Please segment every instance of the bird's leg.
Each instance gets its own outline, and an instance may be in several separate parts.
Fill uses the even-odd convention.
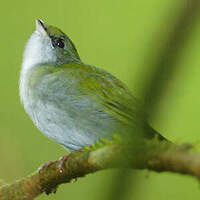
[[[58,161],[49,161],[49,162],[42,164],[42,165],[38,170],[39,174],[44,168],[46,168],[50,166],[56,162]]]
[[[64,156],[60,158],[59,169],[60,173],[63,173],[63,170],[62,169],[65,163],[72,154],[73,153],[69,153],[69,154]],[[77,150],[77,152],[82,152],[83,151],[82,147],[81,149]]]
[[[60,173],[63,173],[63,170],[62,169],[65,163],[72,154],[73,153],[69,153],[69,154],[64,156],[60,158],[59,169]],[[45,168],[48,167],[57,162],[58,161],[50,161],[46,163],[45,163],[38,169],[39,173]],[[83,149],[79,149],[79,150],[76,151],[79,152],[83,151]]]
[[[72,154],[73,153],[69,153],[69,154],[64,156],[60,158],[59,169],[60,173],[63,173],[63,167],[65,163]]]

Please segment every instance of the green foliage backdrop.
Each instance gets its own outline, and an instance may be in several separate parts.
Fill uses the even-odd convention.
[[[73,0],[41,1],[37,0],[31,1],[24,0],[16,1],[8,1],[2,0],[0,8],[0,56],[1,60],[0,69],[0,163],[0,179],[10,181],[27,174],[38,168],[44,162],[58,158],[67,153],[64,149],[41,134],[34,126],[21,105],[18,93],[18,82],[23,50],[26,41],[35,28],[35,19],[40,18],[50,24],[58,26],[71,37],[77,48],[83,61],[90,64],[100,66],[112,73],[129,85],[138,97],[142,87],[143,73],[148,73],[148,61],[145,60],[155,48],[155,44],[165,35],[169,33],[169,20],[176,16],[177,8],[187,4],[187,0],[178,0],[176,4],[174,0],[166,0],[162,1],[156,0],[120,0],[100,0]],[[168,89],[160,104],[159,111],[152,122],[153,126],[166,137],[173,141],[183,142],[188,141],[198,144],[200,140],[200,129],[199,125],[200,107],[200,19],[199,24],[194,29],[189,42],[186,46],[178,62],[179,69],[171,81]],[[147,172],[141,172],[141,176],[137,183],[128,185],[129,189],[128,199],[135,199],[132,193],[136,184],[137,185],[137,199],[161,200],[175,199],[179,200],[196,199],[200,196],[199,184],[194,178],[169,173],[159,174],[151,173],[147,178]],[[56,195],[50,197],[43,195],[37,199],[78,199],[96,200],[105,199],[113,183],[112,176],[114,172],[110,170],[90,175],[71,184],[61,186]]]

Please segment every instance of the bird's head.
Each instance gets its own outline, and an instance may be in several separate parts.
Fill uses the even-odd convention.
[[[37,21],[36,19],[36,29],[34,33],[33,33],[28,41],[25,49],[23,63],[23,67],[29,68],[30,67],[41,64],[53,64],[58,65],[70,62],[76,61],[80,62],[80,59],[77,51],[74,45],[70,39],[59,29],[53,26],[48,25],[43,22],[43,21],[38,19]]]

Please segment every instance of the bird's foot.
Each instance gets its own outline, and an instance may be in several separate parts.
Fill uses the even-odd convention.
[[[61,157],[59,165],[59,169],[60,173],[63,173],[63,167],[65,163],[72,154],[73,153],[69,153],[69,154],[62,157]]]
[[[43,169],[48,167],[57,162],[58,161],[50,161],[46,163],[44,163],[38,170],[40,174]]]

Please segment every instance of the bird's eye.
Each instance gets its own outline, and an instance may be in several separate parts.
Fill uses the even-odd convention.
[[[64,48],[65,44],[63,39],[59,39],[56,41],[56,45],[61,48]]]

